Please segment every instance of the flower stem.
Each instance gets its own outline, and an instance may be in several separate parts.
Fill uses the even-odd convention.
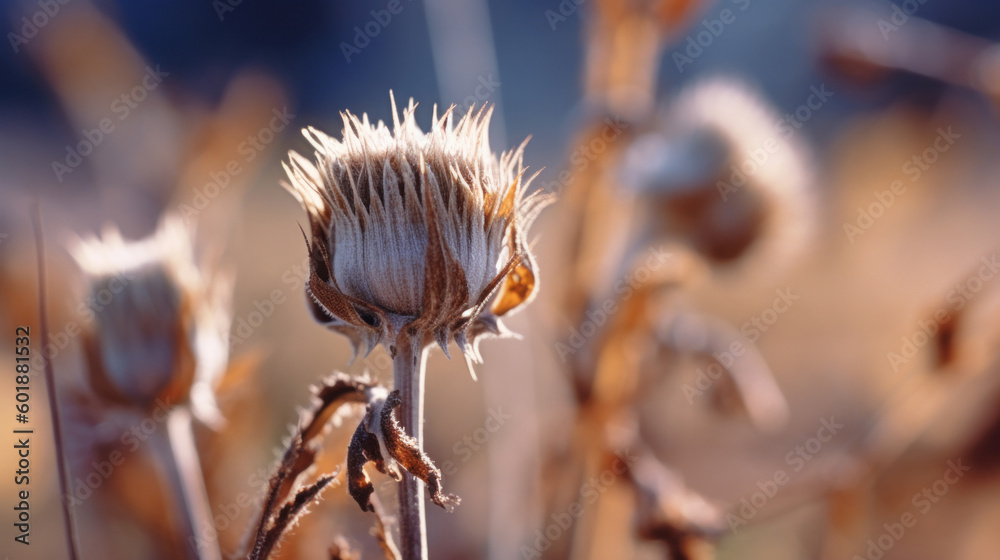
[[[200,538],[199,530],[203,531],[207,528],[213,528],[211,512],[202,475],[199,456],[195,445],[190,412],[182,407],[177,407],[168,417],[165,435],[158,430],[150,439],[159,460],[171,495],[176,501],[179,538],[186,560],[221,560],[221,553],[217,541]]]
[[[427,352],[423,345],[422,340],[401,336],[397,344],[397,351],[393,361],[394,369],[394,386],[400,393],[402,400],[400,415],[401,424],[407,435],[415,439],[419,448],[423,449],[423,416],[425,375]],[[424,560],[427,556],[426,527],[424,497],[424,482],[405,471],[399,487],[399,511],[400,545],[403,560]]]

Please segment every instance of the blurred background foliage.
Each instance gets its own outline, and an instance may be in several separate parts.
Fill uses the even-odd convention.
[[[788,263],[763,259],[732,267],[712,265],[707,279],[674,295],[664,314],[694,309],[739,328],[771,306],[775,290],[790,289],[801,298],[755,341],[788,403],[788,422],[764,433],[726,406],[726,393],[689,400],[684,393],[709,361],[678,355],[649,366],[664,376],[645,390],[637,412],[644,439],[698,494],[731,512],[788,464],[785,457],[833,416],[846,427],[786,492],[719,544],[718,558],[853,558],[911,507],[910,497],[942,476],[948,461],[965,458],[974,470],[885,554],[884,558],[994,558],[1000,548],[998,462],[997,287],[987,283],[960,315],[945,360],[928,345],[899,368],[888,359],[936,310],[954,308],[950,296],[1000,245],[997,177],[1000,8],[995,2],[927,0],[893,38],[908,38],[888,70],[843,54],[844,45],[890,45],[877,26],[894,12],[884,1],[723,0],[702,3],[662,41],[652,89],[659,108],[630,125],[635,132],[652,129],[679,94],[702,78],[725,74],[742,80],[780,115],[796,111],[819,86],[834,92],[792,139],[810,154],[812,233]],[[574,138],[604,110],[588,98],[584,82],[588,33],[598,2],[487,2],[487,35],[461,3],[400,1],[401,10],[366,43],[357,36],[387,2],[214,2],[207,0],[125,2],[70,0],[28,39],[23,22],[41,9],[35,1],[0,3],[1,28],[27,40],[0,50],[0,314],[5,334],[18,324],[38,325],[30,205],[40,200],[50,245],[51,317],[56,368],[68,414],[76,472],[87,474],[121,439],[120,427],[75,406],[84,367],[79,343],[65,327],[82,323],[80,276],[64,248],[68,240],[114,223],[128,239],[151,235],[164,211],[196,217],[199,255],[235,275],[230,375],[219,391],[226,428],[199,432],[207,483],[223,550],[235,551],[256,510],[251,505],[311,383],[336,369],[391,379],[391,364],[381,349],[348,367],[349,343],[314,324],[304,303],[305,251],[296,223],[306,223],[298,204],[278,186],[287,149],[307,149],[297,131],[308,124],[336,134],[341,109],[389,120],[388,91],[419,102],[418,121],[428,123],[432,105],[496,103],[492,148],[505,150],[531,135],[525,164],[543,171],[535,185],[561,193],[568,185],[560,172],[591,173],[572,159]],[[574,397],[556,346],[580,325],[559,306],[568,291],[567,245],[573,243],[572,210],[561,202],[542,218],[537,249],[543,287],[537,304],[509,324],[526,340],[487,342],[477,384],[460,361],[434,353],[429,364],[426,447],[464,503],[456,515],[428,509],[431,551],[435,558],[521,557],[547,526],[545,451],[565,447],[573,424]],[[137,452],[86,500],[79,515],[85,558],[173,558],[166,498],[150,480],[148,458]],[[23,558],[63,558],[51,451],[39,377],[34,383],[38,493],[30,553],[11,548],[13,529],[5,523],[0,552]],[[320,558],[334,533],[348,535],[370,558],[378,554],[367,519],[339,488],[330,491],[280,553],[281,558]],[[953,149],[913,182],[903,165],[950,126],[962,136]],[[865,233],[853,238],[843,229],[897,179],[908,187]],[[727,7],[737,18],[681,69],[675,56]],[[663,549],[645,542],[627,550],[602,550],[599,543],[575,557],[663,557]],[[126,111],[116,101],[142,83],[152,67],[164,76]],[[101,140],[69,173],[54,170],[87,136]],[[335,429],[326,448],[345,449],[349,434]],[[612,508],[605,523],[628,523],[630,510]],[[980,81],[962,84],[971,52]],[[0,403],[13,402],[13,383],[0,383]],[[482,429],[500,411],[509,416],[495,432]],[[0,484],[3,504],[15,490],[6,476]],[[335,451],[323,459],[329,469],[343,457]],[[12,464],[12,451],[3,445],[0,464]],[[107,117],[115,130],[93,136]]]

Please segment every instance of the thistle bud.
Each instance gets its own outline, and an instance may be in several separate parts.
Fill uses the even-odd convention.
[[[813,212],[813,179],[805,143],[790,124],[785,122],[763,99],[738,82],[716,78],[690,86],[672,103],[661,126],[636,139],[625,152],[619,172],[622,184],[651,204],[653,234],[682,240],[713,264],[728,264],[747,261],[766,262],[770,265],[790,260],[807,236]]]
[[[315,149],[315,163],[292,151],[286,169],[291,184],[284,184],[308,212],[311,237],[307,240],[312,270],[305,289],[317,320],[350,339],[356,352],[366,354],[379,343],[395,354],[397,337],[404,335],[425,344],[436,340],[445,352],[453,339],[468,356],[478,360],[477,344],[481,335],[503,333],[499,318],[529,303],[537,290],[536,266],[523,236],[548,199],[538,194],[526,195],[531,178],[525,178],[522,157],[524,145],[497,158],[490,150],[487,133],[491,110],[470,111],[454,125],[451,108],[439,118],[435,107],[431,129],[424,134],[415,123],[413,100],[400,117],[392,100],[393,128],[344,112],[342,140],[337,140],[311,127],[302,132]]]
[[[196,413],[205,421],[218,421],[211,383],[226,367],[228,356],[226,339],[230,321],[228,311],[231,282],[219,276],[211,279],[197,267],[193,259],[190,234],[178,220],[168,218],[151,238],[132,242],[125,241],[116,229],[105,230],[102,238],[77,241],[70,250],[86,276],[85,304],[94,320],[84,329],[82,338],[91,388],[100,396],[114,403],[146,409],[153,408],[158,401],[170,404],[191,403]]]

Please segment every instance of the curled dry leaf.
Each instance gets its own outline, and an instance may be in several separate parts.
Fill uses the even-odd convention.
[[[398,465],[428,485],[431,501],[450,512],[461,502],[458,496],[444,493],[442,487],[442,475],[431,459],[420,449],[416,440],[406,435],[394,416],[395,408],[403,404],[399,391],[393,391],[386,397],[377,397],[369,403],[367,413],[356,430],[350,444],[348,455],[348,486],[350,494],[364,511],[376,511],[370,499],[375,489],[363,467],[369,462],[374,462],[378,471],[389,475],[398,481],[402,478]]]
[[[431,501],[450,512],[460,503],[460,498],[453,494],[444,494],[441,487],[442,476],[440,471],[431,460],[419,447],[416,440],[406,435],[393,416],[394,409],[403,403],[399,391],[392,391],[386,400],[381,412],[381,426],[384,442],[391,456],[397,461],[409,472],[426,483],[431,495]]]
[[[357,427],[349,445],[347,460],[348,476],[348,489],[350,494],[364,511],[375,512],[370,499],[374,491],[371,481],[363,467],[369,462],[374,462],[378,471],[384,474],[389,474],[381,454],[377,437],[366,429],[367,421],[362,421]],[[393,478],[398,479],[398,471],[393,471]],[[366,415],[366,420],[371,413],[372,408],[369,404],[369,411]]]

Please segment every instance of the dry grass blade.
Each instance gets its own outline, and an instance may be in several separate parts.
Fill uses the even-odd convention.
[[[329,421],[343,404],[366,402],[366,393],[373,385],[366,380],[356,380],[342,374],[336,374],[324,380],[315,392],[312,406],[303,414],[298,427],[269,482],[265,502],[254,533],[253,545],[248,555],[251,560],[262,560],[267,558],[267,543],[272,530],[277,527],[286,502],[296,486],[301,475],[312,466],[318,447],[318,441]],[[295,503],[299,495],[290,503]]]
[[[322,491],[334,480],[336,475],[328,475],[320,478],[317,482],[298,491],[293,500],[287,502],[280,510],[274,519],[273,526],[267,532],[263,541],[259,558],[264,559],[268,558],[273,549],[280,543],[284,535],[290,530],[305,511],[306,506],[317,498]]]
[[[66,449],[63,442],[63,428],[57,396],[55,380],[51,358],[45,358],[44,363],[44,371],[54,434],[59,486],[62,495],[67,496],[68,472],[66,462]],[[46,303],[45,251],[40,204],[34,206],[33,222],[35,234],[38,281],[38,309],[42,343],[43,347],[49,347],[48,336],[48,315]],[[67,536],[67,551],[71,560],[76,560],[80,557],[78,539],[75,528],[73,510],[69,501],[63,501],[62,513],[64,526]]]

